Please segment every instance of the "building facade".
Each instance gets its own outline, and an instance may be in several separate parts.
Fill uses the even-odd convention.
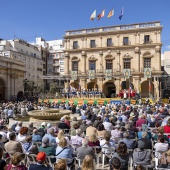
[[[36,46],[26,42],[26,41],[20,39],[17,39],[13,40],[1,40],[0,43],[0,55],[4,56],[3,57],[8,59],[12,61],[14,60],[23,63],[25,73],[23,79],[17,82],[22,82],[22,88],[20,89],[24,89],[23,92],[29,90],[24,87],[25,82],[26,83],[29,84],[30,88],[28,93],[29,95],[33,95],[34,88],[35,90],[37,86],[41,86],[43,84],[43,80],[41,78],[43,74],[43,62],[41,52],[42,50]],[[15,94],[11,93],[11,95],[17,95],[17,93],[15,90]]]
[[[64,51],[63,53],[64,48],[63,44],[63,40],[57,40],[45,41],[44,39],[40,38],[36,38],[36,43],[37,45],[41,45],[42,47],[47,48],[48,53],[47,58],[47,63],[46,61],[47,66],[47,70],[46,75],[49,76],[57,76],[59,77],[64,75]],[[64,81],[59,79],[48,79],[46,82],[46,89],[50,89],[49,88],[50,83],[55,83],[57,88],[58,88],[58,91],[61,91],[64,87]]]
[[[25,73],[25,71],[24,64],[20,61],[16,61],[18,60],[13,59],[0,55],[0,100],[10,100],[15,98],[16,99],[18,94],[18,97],[23,95],[23,81]]]
[[[169,98],[170,94],[170,51],[165,51],[163,54],[162,62],[162,66],[164,71],[164,75],[162,76],[161,77],[161,81],[162,85],[161,87],[163,90],[163,98]]]
[[[94,90],[102,91],[106,97],[111,97],[111,94],[119,94],[120,90],[132,88],[135,90],[140,92],[143,97],[149,96],[151,93],[154,98],[159,98],[160,92],[156,81],[152,82],[152,76],[157,76],[161,75],[161,49],[162,45],[161,38],[162,27],[159,21],[154,22],[140,23],[135,24],[115,26],[86,29],[74,30],[66,31],[64,36],[65,44],[65,74],[70,80],[65,83],[65,88],[69,88],[69,84],[78,90],[81,85],[81,89]],[[124,71],[129,71],[127,76]]]

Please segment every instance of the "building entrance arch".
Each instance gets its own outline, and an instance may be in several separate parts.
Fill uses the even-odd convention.
[[[106,82],[103,86],[103,91],[104,95],[108,98],[115,97],[116,93],[116,87],[114,83],[112,82]]]
[[[70,83],[70,88],[72,89],[73,88],[75,90],[79,90],[79,83],[77,81],[73,81],[75,82]]]
[[[0,100],[4,100],[5,98],[5,84],[4,80],[0,78]]]
[[[98,92],[98,84],[97,86],[96,82],[90,82],[88,83],[87,84],[87,89],[91,91],[96,90],[96,88]]]
[[[150,83],[150,87],[149,84],[149,80],[147,80],[141,83],[141,97],[144,98],[145,97],[149,97],[149,90],[150,92],[150,93],[153,97],[154,95],[154,85],[151,81]]]

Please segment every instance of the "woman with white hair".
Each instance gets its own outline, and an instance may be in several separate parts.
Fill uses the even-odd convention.
[[[81,129],[76,129],[76,136],[71,136],[71,138],[70,143],[76,147],[77,147],[81,146],[83,138],[81,137],[81,133],[82,135]]]

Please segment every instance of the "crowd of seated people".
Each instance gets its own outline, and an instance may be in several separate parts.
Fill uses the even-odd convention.
[[[31,121],[26,127],[24,122],[18,122],[13,120],[13,117],[8,120],[13,122],[10,126],[5,124],[4,120],[0,120],[0,170],[39,170],[63,170],[68,168],[82,170],[102,169],[105,165],[109,170],[148,169],[152,169],[169,168],[170,162],[170,120],[169,115],[170,109],[169,105],[158,104],[156,103],[152,105],[137,105],[117,104],[95,105],[83,105],[79,107],[80,112],[77,117],[73,111],[73,120],[68,116],[63,116],[58,123],[52,125],[48,122],[42,122],[40,126],[36,126]],[[61,107],[72,110],[72,106],[65,103],[55,104],[57,103],[41,103],[35,104],[31,104],[36,109],[54,108]],[[1,112],[8,108],[4,103],[1,108]],[[10,104],[10,109],[13,108],[18,109],[16,104]],[[30,156],[35,157],[35,160],[30,161]],[[25,104],[25,106],[30,106],[29,102],[29,105]]]

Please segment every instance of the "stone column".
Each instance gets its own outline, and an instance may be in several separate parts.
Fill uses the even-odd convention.
[[[99,56],[100,68],[100,72],[103,68],[104,70],[103,65],[103,51],[99,51],[99,54],[100,58]]]
[[[66,65],[65,71],[65,75],[68,76],[70,71],[69,69],[70,61],[69,63],[70,56],[68,52],[67,52],[64,54],[65,58],[65,67]],[[68,79],[67,77],[67,80],[65,84],[65,88],[67,88],[69,86]]]
[[[136,62],[137,67],[137,71],[140,72],[140,52],[139,47],[136,47],[134,51],[135,53],[135,58],[137,58],[137,64]]]
[[[86,83],[86,78],[82,78],[81,81],[81,89],[86,89],[86,87],[87,81]]]
[[[116,50],[117,55],[118,59],[117,67],[116,70],[117,71],[121,72],[121,68],[122,70],[121,65],[123,65],[119,62],[121,62],[120,59],[120,53],[121,55],[120,50]]]
[[[133,82],[134,88],[137,92],[140,91],[140,85],[141,81],[140,76],[133,76]]]
[[[158,65],[158,71],[161,71],[161,47],[160,46],[156,46],[155,49],[155,58],[157,59]]]
[[[70,39],[68,39],[67,42],[67,48],[70,49]]]
[[[66,50],[67,48],[67,39],[64,40],[65,48]]]
[[[116,88],[116,94],[120,94],[119,93],[121,89],[121,84],[120,83],[121,79],[122,78],[118,77],[117,76],[116,81],[114,81]]]
[[[87,56],[85,51],[83,51],[82,50],[81,55],[83,59],[83,63],[81,67],[83,69],[81,69],[84,75],[85,73],[86,75],[86,56]]]

